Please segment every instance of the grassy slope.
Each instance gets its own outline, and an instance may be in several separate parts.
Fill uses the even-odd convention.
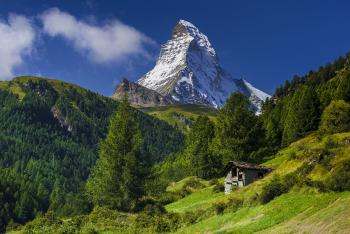
[[[181,212],[206,209],[219,202],[226,201],[231,198],[238,198],[244,201],[243,207],[236,212],[211,217],[191,226],[178,230],[178,233],[252,233],[256,232],[269,233],[290,233],[300,232],[310,233],[331,232],[350,233],[350,192],[338,193],[333,192],[321,193],[314,189],[305,187],[300,189],[293,189],[288,193],[277,198],[265,205],[260,205],[255,199],[261,191],[263,185],[269,183],[275,173],[282,176],[295,170],[305,162],[308,161],[313,154],[307,152],[317,152],[323,149],[328,145],[333,144],[330,150],[333,154],[330,163],[334,166],[340,163],[344,160],[350,159],[350,147],[344,145],[344,139],[350,137],[350,133],[343,134],[338,134],[318,140],[316,137],[310,136],[299,141],[280,151],[274,159],[267,161],[264,165],[274,168],[273,172],[265,178],[238,190],[231,194],[226,196],[221,193],[214,193],[211,187],[204,188],[180,200],[166,206],[168,211]],[[319,163],[308,176],[311,180],[322,180],[326,178],[328,174],[328,170]]]
[[[22,77],[17,77],[10,81],[0,81],[0,89],[9,91],[13,93],[18,95],[21,100],[24,96],[26,92],[22,89],[21,85],[28,83],[29,80],[44,80],[48,82],[54,87],[56,91],[61,92],[70,87],[81,92],[87,91],[83,88],[77,85],[58,80],[44,78],[29,76],[20,76]]]
[[[187,104],[185,105],[176,105],[156,107],[142,108],[140,110],[167,122],[173,126],[177,125],[181,129],[184,131],[187,131],[190,124],[197,116],[202,115],[207,115],[211,118],[214,119],[218,111],[214,108],[209,106],[203,105]]]

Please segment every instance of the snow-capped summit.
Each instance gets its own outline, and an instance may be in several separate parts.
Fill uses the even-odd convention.
[[[234,78],[220,66],[217,55],[207,36],[200,32],[198,28],[188,21],[179,20],[173,30],[171,39],[161,46],[161,50],[158,59],[154,68],[138,80],[137,83],[148,88],[156,91],[162,95],[170,98],[179,103],[194,103],[211,105],[217,108],[222,107],[229,96],[232,92],[239,91],[243,93],[249,97],[253,106],[254,106],[258,112],[261,108],[261,104],[269,95],[255,88],[246,81]]]

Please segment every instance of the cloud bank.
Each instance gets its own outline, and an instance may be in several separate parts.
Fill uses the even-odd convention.
[[[73,16],[56,8],[52,8],[44,12],[40,17],[43,24],[43,32],[52,37],[61,37],[69,41],[76,50],[85,55],[93,62],[101,64],[102,63],[107,63],[121,60],[134,55],[148,56],[145,46],[154,42],[152,40],[134,28],[115,20],[100,26],[94,25],[77,19]]]
[[[30,54],[34,45],[35,35],[35,31],[31,23],[28,18],[14,14],[10,14],[7,22],[0,20],[0,80],[8,80],[14,77],[14,69],[19,65],[23,64],[24,56]]]

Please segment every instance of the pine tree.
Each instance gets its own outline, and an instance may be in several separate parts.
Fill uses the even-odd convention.
[[[284,123],[284,127],[282,139],[282,145],[286,146],[287,145],[301,137],[306,135],[306,133],[316,129],[318,125],[320,116],[319,111],[319,101],[313,86],[301,85],[294,94],[292,99],[289,103],[287,115]]]
[[[193,124],[190,130],[187,138],[187,142],[186,153],[189,158],[194,174],[199,177],[207,179],[217,176],[220,170],[221,166],[221,160],[218,156],[214,156],[210,148],[213,139],[215,135],[214,125],[211,121],[207,116],[199,116]]]
[[[141,167],[141,149],[142,141],[141,134],[126,97],[119,106],[118,110],[112,118],[110,122],[107,138],[101,142],[99,156],[90,178],[87,183],[87,190],[94,205],[105,206],[115,209],[128,210],[131,208],[133,202],[142,195],[143,183],[143,177]]]
[[[257,117],[250,107],[249,101],[247,97],[240,93],[233,93],[230,97],[221,111],[217,119],[217,132],[214,147],[215,153],[223,156],[223,163],[226,163],[231,160],[238,160],[249,161],[249,154],[258,148],[263,138],[260,127],[257,121]]]
[[[336,99],[342,99],[349,103],[350,99],[350,73],[349,71],[345,71],[343,75],[340,80],[337,88],[335,92],[335,95]]]

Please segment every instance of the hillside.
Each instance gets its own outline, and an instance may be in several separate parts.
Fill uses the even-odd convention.
[[[44,213],[49,209],[63,215],[74,215],[89,210],[91,205],[84,200],[83,187],[98,156],[99,141],[105,137],[110,116],[118,109],[118,102],[85,89],[65,82],[34,77],[19,77],[11,81],[0,82],[0,178],[0,188],[2,200],[5,204],[0,206],[0,232],[8,222],[23,223],[33,218],[40,213]],[[181,150],[183,142],[183,134],[165,122],[152,117],[134,109],[133,113],[142,131],[143,141],[142,151],[150,164],[161,161],[167,154]]]
[[[47,233],[51,230],[93,230],[103,233],[132,233],[136,232],[153,233],[155,229],[164,232],[189,233],[340,233],[348,233],[350,229],[350,222],[348,218],[350,214],[350,192],[342,191],[349,188],[348,179],[350,178],[348,171],[342,172],[344,165],[349,165],[350,159],[350,149],[347,139],[350,139],[350,132],[321,137],[311,135],[292,144],[278,153],[264,164],[274,169],[268,176],[245,187],[237,189],[231,195],[226,195],[214,188],[223,182],[199,180],[192,177],[173,184],[168,188],[168,192],[180,192],[192,186],[190,194],[181,199],[167,205],[166,208],[169,213],[161,216],[156,215],[151,217],[144,214],[119,214],[113,211],[96,210],[77,225],[76,219],[45,226]],[[285,186],[285,189],[278,194],[270,202],[262,203],[263,192],[272,183],[278,191],[278,186]],[[29,230],[36,230],[41,221],[37,220],[25,228]],[[159,223],[152,224],[154,217]]]
[[[173,105],[154,107],[140,108],[140,110],[148,114],[164,121],[168,123],[173,126],[178,128],[184,132],[187,132],[196,118],[201,115],[207,115],[213,119],[217,116],[218,110],[210,106],[205,105],[191,104],[186,104],[184,105]]]
[[[206,218],[195,224],[178,230],[177,233],[251,233],[255,232],[268,233],[348,233],[350,229],[350,220],[344,218],[350,215],[350,192],[333,192],[324,187],[340,186],[335,184],[327,184],[337,182],[331,179],[332,176],[337,176],[335,172],[350,160],[350,148],[346,140],[350,138],[350,133],[343,133],[319,139],[315,136],[310,136],[301,140],[278,152],[275,157],[263,164],[274,169],[272,173],[263,179],[238,190],[229,195],[213,192],[212,187],[206,187],[180,200],[166,206],[168,211],[175,212],[204,211],[216,207],[220,204],[226,203],[226,210],[220,215],[216,215]],[[264,205],[258,202],[264,187],[273,181],[277,174],[281,178],[294,174],[300,177],[288,191]],[[231,213],[230,208],[237,200],[241,204],[237,211]],[[305,165],[310,168],[306,169]],[[347,172],[343,174],[349,175]]]

